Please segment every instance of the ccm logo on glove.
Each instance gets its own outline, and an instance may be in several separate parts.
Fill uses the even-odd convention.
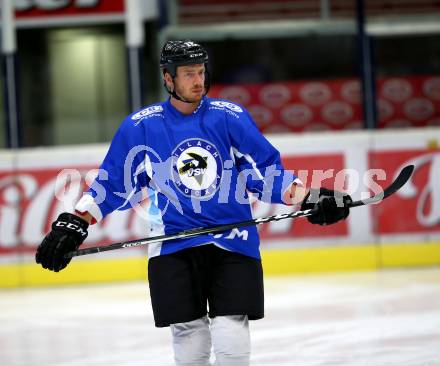
[[[60,227],[60,228],[64,227],[64,228],[72,230],[78,233],[83,237],[87,237],[88,233],[79,226],[73,223],[66,222],[62,221],[56,221],[54,224],[55,227]]]

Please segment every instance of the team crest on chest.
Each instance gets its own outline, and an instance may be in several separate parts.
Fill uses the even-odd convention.
[[[186,196],[200,198],[212,196],[218,190],[222,175],[222,160],[217,148],[211,142],[201,139],[193,138],[184,141],[178,145],[172,154],[173,158],[173,164],[172,168],[173,180],[176,188]]]

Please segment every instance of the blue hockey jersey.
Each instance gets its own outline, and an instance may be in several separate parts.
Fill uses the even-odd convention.
[[[182,114],[169,101],[147,107],[130,115],[125,119],[116,133],[96,179],[75,207],[80,212],[88,211],[98,222],[112,211],[133,208],[146,196],[141,193],[147,189],[151,200],[150,219],[152,229],[150,236],[175,233],[187,229],[212,226],[252,219],[248,193],[251,192],[261,200],[272,203],[283,203],[283,194],[297,178],[290,172],[283,169],[279,153],[259,131],[248,112],[242,107],[227,101],[204,97],[196,111],[189,115]],[[191,238],[167,241],[149,246],[149,257],[172,253],[189,247],[211,243],[228,250],[256,258],[260,258],[258,233],[256,227],[252,226],[217,234],[209,234]]]

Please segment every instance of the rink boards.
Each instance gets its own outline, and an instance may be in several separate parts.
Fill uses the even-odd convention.
[[[293,170],[308,185],[333,187],[346,190],[356,199],[366,197],[377,189],[390,183],[404,165],[415,164],[415,172],[410,182],[400,191],[380,204],[353,209],[347,221],[323,228],[311,225],[304,219],[282,221],[261,226],[263,264],[266,274],[276,274],[376,269],[383,268],[440,264],[440,153],[438,147],[440,131],[436,129],[368,133],[364,131],[316,134],[269,136],[270,140],[281,152],[286,168]],[[146,248],[121,250],[76,259],[67,269],[57,275],[32,264],[36,247],[58,213],[70,208],[96,173],[96,169],[106,152],[108,145],[89,145],[85,146],[42,149],[26,149],[17,153],[0,152],[0,287],[123,280],[146,278]],[[140,209],[113,213],[101,223],[92,227],[86,245],[96,246],[145,236],[149,225]],[[253,214],[258,217],[290,210],[285,206],[264,204],[256,201]],[[71,169],[67,186],[63,185],[58,173],[65,168]]]
[[[375,270],[383,268],[425,266],[440,265],[440,242],[425,243],[415,243],[351,246],[320,248],[273,250],[263,250],[262,255],[265,275],[276,275],[302,273]],[[77,260],[69,265],[66,269],[58,273],[52,273],[30,262],[19,264],[5,264],[0,266],[0,287],[9,287],[87,283],[147,279],[147,257],[135,256],[122,259],[115,259]]]

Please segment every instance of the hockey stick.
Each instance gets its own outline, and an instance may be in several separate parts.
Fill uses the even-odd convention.
[[[226,231],[242,227],[257,225],[287,219],[291,219],[309,216],[315,213],[314,209],[299,211],[275,215],[222,225],[203,228],[203,227],[186,230],[173,234],[163,235],[142,239],[111,244],[106,246],[85,248],[70,252],[65,255],[65,258],[71,258],[84,255],[91,254],[123,248],[136,247],[154,243],[178,239],[188,238],[201,235]],[[386,188],[381,192],[374,196],[363,200],[348,202],[347,205],[349,208],[376,203],[388,197],[393,194],[398,190],[408,181],[412,174],[414,169],[414,165],[409,165],[404,167],[395,180]]]

